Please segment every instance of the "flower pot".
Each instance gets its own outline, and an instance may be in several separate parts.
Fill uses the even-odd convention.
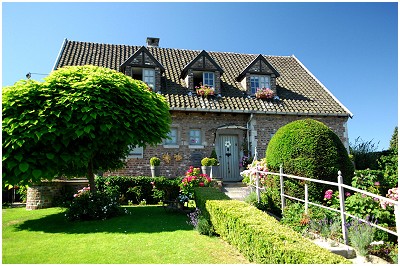
[[[202,175],[203,174],[207,174],[208,176],[209,172],[208,166],[201,166]],[[208,174],[207,172],[208,170]]]
[[[209,176],[213,179],[219,179],[219,166],[210,166],[209,169],[210,167],[210,172]]]
[[[151,173],[153,178],[157,176],[160,176],[160,166],[150,166],[151,169]]]

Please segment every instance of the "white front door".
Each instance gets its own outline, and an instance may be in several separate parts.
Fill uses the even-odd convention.
[[[220,167],[220,175],[224,181],[239,181],[242,179],[240,175],[239,158],[239,154],[238,135],[219,135],[218,147],[218,151]]]

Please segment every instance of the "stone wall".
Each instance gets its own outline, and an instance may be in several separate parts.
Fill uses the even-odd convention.
[[[30,186],[27,191],[26,210],[32,210],[53,207],[53,202],[55,198],[60,196],[64,191],[71,191],[71,193],[76,192],[86,186],[88,186],[88,180],[83,178],[82,179],[62,180],[44,181],[39,184]]]

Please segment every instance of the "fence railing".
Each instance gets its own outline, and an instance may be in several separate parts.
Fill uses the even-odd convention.
[[[280,190],[282,213],[286,205],[285,202],[285,198],[305,203],[305,213],[308,214],[308,206],[311,205],[319,207],[340,213],[342,232],[345,244],[348,244],[348,239],[346,223],[346,216],[352,217],[352,218],[389,233],[399,237],[399,224],[400,224],[399,202],[391,199],[343,184],[343,178],[340,170],[338,173],[338,183],[333,182],[302,177],[283,173],[283,168],[281,165],[279,173],[261,171],[253,169],[247,170],[240,173],[242,176],[246,174],[250,174],[250,185],[255,188],[258,202],[260,202],[260,191],[266,189],[260,186],[260,175],[275,175],[280,177]],[[375,224],[346,212],[345,209],[345,198],[344,189],[346,189],[361,193],[365,195],[370,196],[394,205],[395,212],[396,232]],[[284,178],[289,178],[311,182],[324,184],[338,187],[339,195],[340,208],[339,210],[315,203],[309,201],[308,196],[308,185],[305,181],[305,194],[304,199],[301,199],[284,194]],[[255,177],[254,184],[256,185],[252,185]]]

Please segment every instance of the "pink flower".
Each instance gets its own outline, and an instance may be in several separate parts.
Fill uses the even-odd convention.
[[[376,186],[380,186],[380,181],[379,183],[378,181],[373,184]]]
[[[324,197],[325,199],[330,200],[332,197],[333,191],[330,189],[326,191]]]
[[[351,196],[351,193],[350,192],[346,192],[345,195],[347,197]]]
[[[199,185],[200,187],[204,187],[204,183],[202,182],[200,182]]]
[[[325,194],[325,197],[324,198],[328,200],[329,200],[333,197],[332,196],[331,194]]]

